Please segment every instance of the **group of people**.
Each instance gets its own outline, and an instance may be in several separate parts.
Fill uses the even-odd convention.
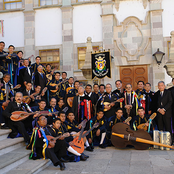
[[[9,53],[3,51],[5,45],[4,42],[0,42],[0,65],[3,76],[0,82],[0,116],[1,128],[9,128],[12,130],[8,137],[13,138],[23,136],[28,149],[31,149],[30,159],[49,158],[53,162],[54,166],[60,166],[61,171],[65,169],[64,162],[81,160],[86,161],[89,156],[85,155],[83,152],[79,153],[77,142],[81,141],[86,150],[92,152],[95,146],[102,148],[112,145],[111,140],[112,127],[117,123],[122,122],[129,125],[132,129],[136,131],[141,123],[146,125],[151,136],[153,136],[153,129],[169,131],[173,138],[172,130],[174,119],[172,116],[174,115],[174,87],[167,90],[163,81],[158,82],[158,92],[151,91],[151,84],[140,81],[137,82],[137,90],[133,91],[131,84],[127,84],[123,88],[121,80],[115,80],[116,89],[112,91],[112,85],[108,83],[106,85],[102,84],[86,85],[84,88],[77,79],[75,82],[73,77],[67,78],[67,72],[52,71],[49,63],[45,67],[40,63],[41,57],[37,56],[33,65],[29,59],[23,59],[23,53],[21,50],[16,54],[13,53],[15,46],[9,45]],[[14,110],[29,113],[26,119],[15,121],[12,119]],[[154,120],[149,119],[153,113],[158,113]],[[173,84],[174,86],[174,79],[172,79]]]

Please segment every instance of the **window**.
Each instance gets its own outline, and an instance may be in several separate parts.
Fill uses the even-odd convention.
[[[39,6],[53,5],[60,4],[61,2],[60,1],[62,0],[39,0]]]
[[[60,68],[59,61],[60,63],[59,53],[59,49],[50,49],[48,50],[41,50],[40,49],[39,54],[41,58],[41,62],[44,66],[49,63],[50,65],[51,63],[52,68],[56,68],[56,66],[58,70]]]
[[[4,11],[6,9],[17,9],[22,8],[22,0],[3,0],[3,7]]]
[[[78,69],[81,69],[83,66],[85,61],[86,51],[86,47],[78,47]],[[93,51],[98,51],[99,50],[99,46],[93,46]]]

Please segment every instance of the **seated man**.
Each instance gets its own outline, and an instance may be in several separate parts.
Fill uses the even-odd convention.
[[[111,132],[113,127],[116,123],[123,122],[124,124],[125,118],[123,116],[123,110],[121,108],[117,108],[114,116],[113,116],[108,119],[107,128],[107,136],[110,140],[111,134]],[[126,124],[130,125],[129,122]]]
[[[38,111],[48,111],[48,108],[46,107],[46,103],[45,99],[41,99],[38,104],[40,106],[35,106],[31,108],[33,112]],[[53,118],[52,119],[52,114],[50,113],[47,115],[48,121],[47,120],[48,124],[52,124]],[[37,124],[35,123],[37,123],[36,120],[36,119],[38,116],[38,114],[36,114],[32,117],[34,118],[35,118],[35,119],[32,124],[34,128]]]
[[[95,142],[96,143],[100,142],[99,145],[100,148],[105,148],[106,146],[104,145],[104,141],[106,134],[106,129],[107,119],[104,115],[104,114],[103,110],[99,110],[98,112],[97,110],[97,115],[90,120],[88,126],[89,128],[93,128],[92,127],[95,123],[99,123],[99,126],[97,128],[93,129],[93,131],[87,136],[88,138],[89,143],[91,144],[91,148],[93,148],[92,142],[93,143]]]
[[[69,132],[67,132],[63,134],[60,133],[59,130],[59,129],[61,125],[61,120],[58,118],[57,118],[53,120],[53,126],[51,128],[50,132],[52,136],[56,137],[60,135],[62,135],[62,136],[60,139],[66,142],[67,151],[77,156],[79,156],[81,161],[87,161],[85,160],[89,157],[85,155],[83,153],[81,154],[79,153],[70,146],[72,143],[73,142],[69,142],[69,143],[63,138],[71,136]],[[64,159],[61,160],[64,161],[62,160],[66,161],[66,158],[64,158]]]
[[[9,128],[13,131],[9,134],[9,137],[14,138],[17,136],[18,132],[23,135],[24,139],[24,141],[27,143],[25,144],[29,143],[29,136],[26,129],[29,128],[31,131],[32,127],[32,117],[29,117],[24,120],[20,121],[12,121],[10,118],[12,114],[12,112],[17,111],[23,111],[32,112],[29,106],[26,104],[22,102],[23,96],[21,92],[17,92],[15,96],[15,101],[10,102],[5,110],[2,114],[7,119]]]
[[[32,159],[38,159],[43,158],[43,159],[47,158],[51,160],[54,166],[60,166],[60,170],[64,170],[65,168],[65,167],[64,163],[59,160],[65,156],[66,156],[66,144],[65,142],[58,139],[57,140],[55,144],[53,141],[48,141],[46,135],[50,135],[50,133],[47,124],[47,119],[45,116],[41,115],[42,116],[39,116],[37,121],[38,127],[34,128],[30,142],[31,142],[27,147],[27,149],[32,149],[32,151],[29,158]],[[49,146],[51,147],[48,147]]]
[[[51,98],[50,100],[50,104],[48,112],[49,111],[51,113],[53,113],[52,117],[53,119],[57,118],[58,114],[58,110],[56,108],[56,99],[55,98]]]
[[[78,123],[75,119],[75,117],[74,113],[70,111],[67,116],[67,118],[66,122],[68,131],[70,132],[74,131],[75,132],[79,132],[82,126],[79,124]],[[85,150],[89,151],[93,151],[93,148],[92,150],[89,144],[87,138],[85,142],[86,149]]]
[[[148,133],[150,133],[152,135],[153,128],[152,121],[150,125],[150,123],[148,123],[149,116],[147,115],[145,115],[145,109],[142,107],[138,107],[138,115],[134,117],[133,116],[132,124],[132,128],[135,130],[137,130],[139,125],[141,124],[145,124],[145,126],[147,126]]]
[[[60,98],[58,102],[58,105],[56,105],[55,109],[59,111],[60,113],[61,111],[65,112],[65,115],[67,113],[68,109],[68,107],[66,107],[64,102],[63,98]]]

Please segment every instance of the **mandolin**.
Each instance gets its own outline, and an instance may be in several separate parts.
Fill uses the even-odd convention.
[[[23,96],[23,102],[29,104],[31,101],[31,97],[29,96]],[[38,93],[32,93],[34,94],[30,94],[34,96],[38,95]]]
[[[102,103],[105,105],[103,106],[109,106],[111,108],[110,104],[112,103],[106,102]],[[115,104],[116,102],[120,102],[121,99],[124,100],[124,98],[121,98],[117,100],[113,102],[111,102]],[[106,109],[105,107],[103,111],[105,112],[111,109]]]
[[[74,97],[68,97],[67,100],[68,105],[71,107],[73,106],[73,103]]]
[[[47,74],[46,77],[48,80],[49,81],[53,80],[52,79],[52,76],[54,76],[51,74]],[[54,75],[55,70],[59,68],[57,67],[55,67],[52,71],[52,72]]]
[[[137,129],[144,129],[146,132],[148,129],[148,128],[145,124],[145,123],[141,123],[143,124],[138,125]],[[149,123],[150,119],[152,119],[153,120],[156,116],[158,114],[154,113],[150,116],[150,117],[146,123]]]
[[[19,84],[17,85],[13,88],[9,89],[8,92],[9,93],[14,89],[18,89],[22,86]],[[4,89],[0,89],[4,91],[6,90]],[[3,95],[6,96],[6,95],[7,94]]]
[[[25,119],[31,115],[33,115],[37,113],[47,116],[46,115],[50,114],[49,113],[49,111],[38,111],[29,113],[24,111],[16,111],[12,112],[12,114],[10,118],[12,121],[21,121]]]
[[[69,80],[67,79],[65,80],[64,80],[58,83],[59,84],[53,84],[55,83],[52,84],[48,84],[53,87],[57,87],[58,85],[58,87],[63,83],[67,82]],[[57,92],[56,88],[55,90],[49,90],[53,93],[56,93]]]

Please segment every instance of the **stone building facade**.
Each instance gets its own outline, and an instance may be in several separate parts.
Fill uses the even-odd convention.
[[[112,79],[106,77],[98,82],[100,83],[110,83],[114,85],[115,80],[120,79],[125,83],[131,83],[135,89],[137,80],[143,80],[152,84],[152,89],[156,91],[158,80],[164,80],[167,84],[172,80],[167,74],[164,65],[168,61],[170,49],[170,33],[174,28],[174,14],[173,10],[174,4],[173,0],[19,0],[13,3],[0,0],[0,21],[3,21],[4,36],[0,35],[0,39],[6,43],[6,50],[9,44],[13,44],[17,50],[23,50],[25,59],[31,55],[48,54],[52,51],[51,56],[45,59],[44,63],[51,62],[59,65],[58,69],[60,72],[67,71],[69,76],[74,76],[75,78],[85,82],[86,80],[82,73],[80,65],[83,65],[87,43],[87,37],[91,37],[92,41],[92,45],[94,49],[101,48],[106,50],[110,49],[111,55]],[[158,48],[165,54],[161,64],[157,66],[157,63],[152,55],[156,52]],[[58,49],[58,59],[54,59],[54,55]]]

